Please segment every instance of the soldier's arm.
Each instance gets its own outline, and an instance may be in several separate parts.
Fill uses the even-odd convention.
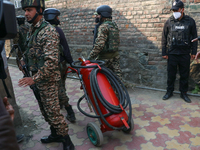
[[[45,79],[48,80],[48,79],[52,79],[56,80],[60,75],[58,68],[59,48],[59,38],[58,34],[55,29],[55,28],[46,26],[45,29],[46,29],[42,36],[40,38],[40,44],[42,45],[44,53],[44,65],[38,69],[38,72],[32,77],[34,81],[35,82],[37,83],[38,82]],[[39,39],[39,35],[38,33],[38,37]]]
[[[89,59],[93,59],[97,57],[98,55],[103,49],[105,45],[105,43],[108,37],[108,33],[109,31],[107,26],[102,25],[102,26],[99,27],[98,31],[98,35],[95,42],[93,49],[89,55]]]
[[[71,52],[70,52],[68,44],[64,34],[61,28],[57,27],[56,28],[56,29],[58,32],[60,36],[60,44],[63,46],[64,50],[63,51],[66,62],[67,61],[70,65],[73,61],[73,59],[71,55]]]
[[[167,56],[167,38],[169,31],[168,32],[169,18],[165,23],[163,28],[162,37],[162,56]]]
[[[192,39],[197,38],[197,32],[195,20],[191,18],[192,27],[191,32]],[[197,51],[197,46],[198,42],[196,41],[194,42],[192,42],[191,45],[191,55],[196,55]]]

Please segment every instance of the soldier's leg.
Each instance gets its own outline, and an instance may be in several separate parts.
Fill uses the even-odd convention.
[[[111,67],[113,71],[118,77],[122,82],[122,72],[120,66],[120,55],[119,55],[115,57],[111,60],[112,62],[111,63]]]
[[[40,83],[38,87],[40,91],[41,101],[41,102],[43,105],[45,116],[44,114],[45,120],[48,120],[48,122],[51,127],[51,134],[49,137],[45,137],[40,140],[44,143],[57,142],[62,142],[63,144],[64,150],[72,149],[73,150],[74,148],[74,146],[68,134],[68,126],[66,122],[65,121],[64,117],[60,112],[59,102],[58,95],[58,82],[48,82],[44,83]]]
[[[53,126],[56,130],[57,135],[61,135],[64,136],[68,134],[68,127],[66,122],[65,121],[64,117],[60,112],[59,102],[58,97],[58,83],[56,82],[45,82],[47,83],[42,83],[38,85],[39,91],[40,89],[41,102],[44,110],[43,115],[44,113],[45,120],[47,120],[50,126]]]
[[[111,70],[116,74],[114,75],[118,75],[117,76],[122,82],[122,72],[120,66],[120,56],[119,55],[111,59],[106,59],[102,60],[105,61],[105,66]]]
[[[69,99],[66,93],[65,83],[66,79],[66,75],[65,72],[67,68],[66,63],[65,61],[64,61],[60,63],[61,80],[59,82],[59,92],[58,90],[59,101],[60,105],[65,105],[63,106],[68,105],[69,105],[68,103]]]
[[[75,122],[76,118],[75,119],[75,114],[73,110],[71,105],[69,105],[68,100],[69,102],[69,97],[68,97],[66,92],[65,83],[67,75],[65,74],[67,67],[66,63],[64,60],[61,64],[61,69],[60,67],[61,75],[61,80],[59,82],[59,92],[58,90],[59,94],[58,93],[59,97],[59,102],[61,106],[64,105],[67,112],[66,118],[71,122]]]
[[[186,93],[188,90],[189,72],[190,74],[190,55],[182,55],[184,56],[180,57],[179,65],[180,81],[179,85],[179,89],[181,92]]]
[[[168,73],[167,82],[167,91],[169,92],[173,92],[174,90],[174,85],[176,77],[177,71],[177,69],[178,59],[176,55],[175,56],[173,55],[169,55],[168,58],[167,73]]]

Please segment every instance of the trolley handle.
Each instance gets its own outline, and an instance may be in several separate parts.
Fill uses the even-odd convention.
[[[74,73],[74,70],[78,75],[78,73],[77,69],[76,69],[72,67],[68,66],[66,71],[65,74],[72,73],[70,72]],[[69,70],[70,69],[72,70]]]
[[[75,61],[70,65],[74,68],[96,68],[101,66],[105,64],[105,62],[100,60],[88,60],[82,61],[78,60],[80,61]],[[92,63],[92,65],[86,66],[84,65],[89,64]],[[78,63],[80,64],[77,64]]]

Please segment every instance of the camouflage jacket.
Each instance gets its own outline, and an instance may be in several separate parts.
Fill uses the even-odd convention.
[[[25,53],[27,63],[28,63],[29,70],[33,72],[38,72],[32,76],[33,80],[37,83],[38,82],[49,81],[47,82],[55,81],[59,81],[60,79],[60,72],[58,67],[59,53],[59,36],[56,30],[56,29],[43,19],[42,19],[35,25],[30,27],[29,32],[27,36],[27,49]],[[36,37],[33,32],[38,32]],[[41,30],[38,31],[39,27]],[[41,26],[45,27],[41,28]]]
[[[106,45],[108,41],[109,29],[109,24],[105,23],[106,22],[111,21],[112,23],[112,19],[108,18],[106,18],[103,23],[99,26],[98,30],[98,34],[96,39],[95,42],[93,49],[89,55],[89,59],[107,59],[112,58],[118,55],[119,55],[118,51],[112,52],[104,52],[105,46]],[[118,36],[117,42],[119,42],[119,38]]]

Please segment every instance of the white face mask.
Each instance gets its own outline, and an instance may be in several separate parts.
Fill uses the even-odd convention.
[[[181,14],[182,10],[179,12],[173,12],[173,15],[175,19],[177,19],[181,17]]]

